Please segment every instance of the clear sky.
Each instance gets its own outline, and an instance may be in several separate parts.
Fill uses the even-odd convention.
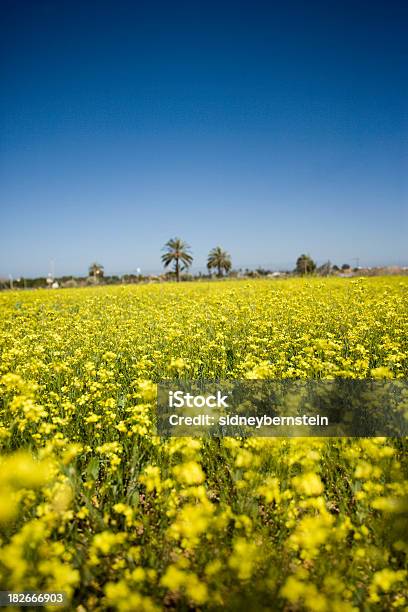
[[[300,252],[307,252],[320,263],[328,259],[340,265],[359,256],[361,265],[408,264],[408,78],[408,3],[404,1],[291,1],[175,2],[108,0],[1,0],[0,195],[1,199],[0,276],[45,275],[53,258],[56,274],[86,274],[88,266],[95,259],[104,265],[107,274],[161,270],[161,247],[170,237],[180,236],[192,245],[195,269],[204,268],[209,249],[219,244],[231,253],[234,267],[293,267]]]

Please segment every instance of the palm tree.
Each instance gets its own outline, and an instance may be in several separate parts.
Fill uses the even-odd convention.
[[[232,265],[231,262],[231,258],[229,254],[220,247],[218,246],[211,250],[209,254],[207,263],[207,267],[209,271],[214,268],[218,269],[217,270],[218,276],[222,276],[223,271],[228,272],[230,271]]]
[[[178,237],[171,239],[165,244],[164,249],[166,251],[162,256],[162,261],[165,267],[166,267],[173,263],[177,281],[178,283],[180,280],[180,270],[184,270],[190,266],[193,260],[189,245]]]
[[[96,262],[93,262],[89,267],[89,276],[93,277],[96,282],[98,278],[102,278],[104,275],[104,266]]]

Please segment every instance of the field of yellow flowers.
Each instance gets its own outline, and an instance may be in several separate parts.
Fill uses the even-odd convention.
[[[406,439],[236,439],[160,438],[155,435],[155,383],[163,379],[326,378],[408,378],[408,278],[371,279],[296,279],[280,281],[242,281],[111,287],[47,291],[5,292],[0,295],[0,590],[65,591],[69,610],[112,610],[135,611],[207,609],[297,611],[408,610],[407,575],[408,529],[408,465]]]

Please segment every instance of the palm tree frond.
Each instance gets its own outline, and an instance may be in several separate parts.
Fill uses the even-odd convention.
[[[174,268],[178,282],[180,279],[180,269],[184,270],[190,266],[193,260],[190,247],[187,243],[180,238],[176,237],[171,239],[164,245],[163,249],[165,252],[161,258],[164,265],[166,267],[172,263],[174,263]]]

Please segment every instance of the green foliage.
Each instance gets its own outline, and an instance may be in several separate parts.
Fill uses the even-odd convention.
[[[100,264],[96,262],[93,262],[89,267],[89,276],[94,278],[96,280],[100,278],[103,278],[104,274],[104,267]]]
[[[178,283],[180,280],[180,272],[188,268],[192,264],[193,259],[189,245],[184,241],[176,237],[168,241],[164,247],[165,252],[162,256],[162,261],[165,267],[169,266],[170,264],[174,264],[174,269]]]
[[[309,255],[303,254],[298,257],[296,264],[295,272],[300,275],[305,275],[312,274],[316,269],[316,264]]]
[[[220,247],[218,246],[211,250],[208,256],[207,265],[208,270],[216,269],[218,276],[222,276],[223,272],[227,273],[231,270],[232,264],[230,255]]]

